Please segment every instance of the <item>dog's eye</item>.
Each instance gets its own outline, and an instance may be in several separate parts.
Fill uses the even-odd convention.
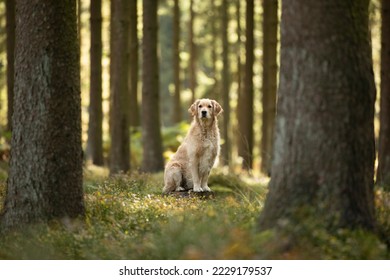
[[[202,105],[197,106],[200,108],[202,108]]]
[[[208,108],[212,108],[212,106],[210,105],[208,105]]]

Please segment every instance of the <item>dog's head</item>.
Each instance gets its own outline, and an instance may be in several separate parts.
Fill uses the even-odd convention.
[[[193,117],[196,117],[200,119],[211,119],[218,116],[219,114],[223,112],[223,110],[219,103],[214,100],[208,99],[197,99],[191,106],[188,111],[190,112]]]

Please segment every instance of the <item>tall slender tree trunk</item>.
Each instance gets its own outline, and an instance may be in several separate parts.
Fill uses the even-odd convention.
[[[178,123],[182,121],[182,111],[180,87],[181,83],[180,72],[180,11],[179,0],[174,0],[173,19],[173,57],[174,79],[174,83],[175,89],[173,98],[172,123]]]
[[[12,123],[14,92],[14,66],[15,44],[15,0],[5,0],[6,8],[6,29],[7,37],[6,35],[7,53],[7,100],[8,104],[7,113],[7,130],[10,131],[12,130]]]
[[[7,192],[4,210],[1,219],[1,226],[3,230],[20,227],[28,223],[66,217],[73,218],[84,214],[82,178],[81,118],[79,66],[79,52],[77,36],[77,21],[76,2],[71,0],[55,1],[29,1],[17,0],[16,7],[15,73],[15,91],[11,158]]]
[[[243,160],[243,168],[248,170],[252,168],[253,162],[253,74],[254,52],[254,0],[247,0],[246,13],[246,39],[245,46],[246,56],[244,82],[242,95],[239,101],[239,110],[238,114],[239,130],[239,135],[240,139],[239,144],[239,156],[241,156]]]
[[[142,170],[146,172],[155,172],[163,170],[164,164],[162,154],[162,141],[160,129],[159,74],[159,63],[157,54],[158,20],[157,11],[158,5],[158,1],[143,0],[143,67],[142,82],[143,86],[142,93],[142,133],[143,153]]]
[[[111,117],[110,124],[111,143],[110,154],[110,174],[115,174],[119,172],[127,172],[130,168],[130,151],[129,118],[129,107],[130,101],[128,87],[128,45],[129,23],[129,16],[130,12],[128,0],[113,0],[111,4],[111,66],[111,76],[110,117]]]
[[[196,46],[194,40],[194,26],[195,14],[194,10],[193,5],[194,0],[190,0],[190,10],[189,31],[189,37],[190,59],[190,65],[189,74],[190,82],[190,88],[192,95],[191,100],[193,104],[194,100],[195,102],[196,96],[197,78],[196,77],[197,72],[196,71],[196,63],[197,59]]]
[[[211,16],[209,19],[211,26],[212,41],[211,42],[211,49],[212,71],[212,77],[214,81],[213,88],[211,93],[210,98],[222,103],[221,99],[220,101],[221,96],[220,92],[218,90],[218,69],[217,65],[218,55],[218,46],[216,38],[218,38],[218,28],[217,24],[219,21],[220,16],[219,13],[219,8],[216,4],[216,1],[210,1],[211,11]]]
[[[296,223],[308,217],[314,218],[330,229],[345,227],[374,229],[374,207],[373,184],[375,149],[373,120],[374,116],[375,89],[371,57],[370,36],[368,25],[368,0],[357,0],[352,3],[335,0],[324,1],[320,0],[296,0],[286,2],[282,5],[280,86],[277,109],[276,136],[272,166],[272,175],[267,198],[260,219],[261,228],[276,227],[282,221]]]
[[[222,85],[223,107],[224,112],[223,119],[223,123],[222,136],[224,140],[221,151],[221,160],[222,164],[226,165],[230,165],[230,138],[229,134],[230,128],[230,81],[229,77],[230,73],[229,68],[229,51],[228,32],[228,28],[229,20],[228,11],[229,7],[228,0],[222,0],[222,48],[223,46],[222,57],[223,66],[222,73]]]
[[[242,73],[243,71],[242,58],[241,60],[242,52],[241,50],[242,46],[242,42],[241,37],[242,33],[241,20],[241,1],[236,1],[236,20],[237,24],[236,29],[237,36],[236,49],[237,71],[236,75],[237,81],[237,105],[235,111],[237,118],[242,120],[244,112],[242,112],[242,95],[243,97],[242,88],[242,81],[243,77]],[[245,149],[244,142],[242,141],[240,125],[240,121],[238,119],[235,129],[235,138],[234,138],[237,148],[237,152],[239,156],[243,154]]]
[[[270,174],[272,149],[273,145],[274,131],[274,126],[276,111],[277,74],[277,41],[278,19],[278,0],[263,0],[263,61],[262,98],[263,111],[262,114],[262,127],[261,150],[261,169],[263,173]]]
[[[382,22],[381,45],[381,83],[380,106],[380,131],[379,136],[378,159],[378,164],[376,180],[378,184],[385,185],[388,189],[390,186],[390,2],[388,1],[382,0]]]
[[[81,20],[82,10],[82,2],[81,0],[77,0],[77,31],[79,44],[80,48],[81,48],[82,44],[82,38],[81,34],[82,24]],[[81,50],[80,49],[80,54],[81,52]],[[93,2],[93,1],[94,0],[90,1]]]
[[[102,0],[92,0],[90,6],[91,16],[90,20],[91,32],[90,66],[90,96],[89,115],[88,132],[87,157],[92,159],[93,164],[98,165],[103,165],[104,161],[103,159],[102,126],[103,117],[102,104]]]
[[[130,127],[140,127],[140,113],[138,99],[138,84],[139,56],[138,52],[139,48],[138,37],[138,21],[137,4],[137,0],[130,0],[130,16],[129,39],[129,80],[130,102]]]

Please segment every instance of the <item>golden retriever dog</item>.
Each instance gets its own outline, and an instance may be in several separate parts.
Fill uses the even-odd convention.
[[[215,100],[205,99],[201,99],[195,101],[188,110],[191,114],[193,118],[190,128],[183,142],[167,164],[165,168],[164,179],[164,184],[163,193],[170,193],[176,191],[182,191],[191,189],[195,192],[209,192],[212,190],[208,187],[207,183],[210,172],[220,151],[220,135],[216,117],[223,112],[222,108]]]

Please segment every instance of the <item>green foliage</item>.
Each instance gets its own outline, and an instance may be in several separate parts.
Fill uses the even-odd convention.
[[[34,225],[20,232],[9,233],[0,238],[0,259],[249,259],[260,258],[283,259],[382,259],[389,258],[389,254],[384,244],[376,235],[360,230],[341,230],[332,233],[323,228],[320,221],[313,219],[306,219],[299,223],[281,222],[278,230],[258,231],[257,221],[267,190],[266,185],[249,178],[243,178],[217,170],[210,178],[210,186],[216,192],[212,198],[163,196],[161,192],[163,179],[163,173],[154,175],[135,173],[107,178],[107,170],[99,168],[85,170],[85,197],[87,213],[84,221],[65,219],[44,225]],[[382,233],[390,235],[390,221],[389,193],[377,192],[377,205],[378,223]],[[5,184],[2,182],[0,196],[4,197]]]
[[[169,196],[162,196],[161,192],[163,179],[163,174],[152,175],[135,173],[128,175],[122,175],[107,179],[100,175],[94,177],[86,170],[85,191],[85,197],[87,209],[85,221],[72,221],[67,219],[46,225],[37,225],[22,233],[18,232],[3,236],[0,240],[0,258],[9,259],[34,259],[38,258],[83,259],[146,259],[197,258],[231,258],[238,257],[249,258],[248,248],[242,248],[236,244],[238,236],[247,236],[254,226],[261,205],[255,207],[234,194],[218,194],[212,199],[204,199],[196,197],[188,198],[180,198]],[[255,189],[261,189],[265,186],[250,186]],[[242,183],[244,189],[246,184]]]

